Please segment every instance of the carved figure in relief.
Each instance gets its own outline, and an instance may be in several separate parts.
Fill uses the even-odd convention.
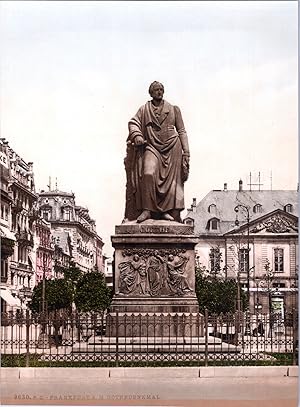
[[[144,259],[140,259],[138,255],[134,255],[132,260],[123,262],[119,264],[120,275],[119,278],[119,292],[122,294],[146,294],[148,289],[147,284],[147,279],[146,264]]]
[[[141,259],[140,264],[138,268],[139,278],[139,282],[138,286],[139,290],[138,289],[138,294],[149,295],[149,287],[147,275],[146,263],[144,259]]]
[[[181,296],[188,292],[193,292],[189,284],[185,271],[186,265],[189,260],[185,257],[179,255],[180,259],[176,261],[173,255],[169,255],[166,263],[167,267],[168,279],[168,284],[170,288],[171,292]]]
[[[158,296],[160,293],[165,281],[164,270],[164,261],[163,257],[160,256],[158,251],[155,251],[153,255],[149,257],[148,264],[148,269],[147,269],[149,285],[149,291],[151,296]]]
[[[184,208],[184,182],[188,179],[189,167],[189,148],[187,136],[180,110],[177,106],[172,105],[163,99],[164,87],[160,82],[154,82],[150,85],[149,92],[152,100],[143,105],[129,122],[129,135],[127,141],[127,155],[125,161],[125,166],[127,178],[125,220],[135,220],[139,223],[151,218],[181,222],[180,213]]]

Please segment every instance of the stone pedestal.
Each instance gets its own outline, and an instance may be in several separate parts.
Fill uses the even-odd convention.
[[[107,330],[110,335],[142,335],[147,331],[147,336],[159,335],[163,336],[167,334],[173,336],[180,335],[185,332],[190,336],[197,336],[204,334],[196,327],[199,322],[199,310],[197,298],[195,292],[195,257],[194,248],[198,240],[193,233],[193,227],[179,223],[161,220],[148,220],[140,224],[133,221],[116,226],[115,234],[112,238],[112,244],[115,249],[114,268],[114,295],[110,310],[110,315],[107,321]],[[191,327],[186,328],[187,324]]]

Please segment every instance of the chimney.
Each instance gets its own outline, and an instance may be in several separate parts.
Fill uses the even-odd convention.
[[[196,209],[196,198],[193,198],[193,202],[191,208],[192,206],[193,211],[197,210]]]
[[[224,183],[224,191],[227,191],[227,183]]]
[[[243,191],[243,182],[241,179],[239,182],[239,190],[240,192]]]

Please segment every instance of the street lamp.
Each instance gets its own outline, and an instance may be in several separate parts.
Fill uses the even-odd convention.
[[[247,295],[249,307],[250,307],[250,266],[249,262],[250,258],[249,253],[250,252],[249,241],[250,236],[249,235],[249,228],[250,218],[249,207],[246,206],[241,204],[237,204],[239,205],[235,206],[234,210],[237,214],[239,212],[239,208],[241,208],[247,212],[247,260],[246,264],[247,268],[246,273],[247,271]],[[239,221],[237,217],[234,225],[239,226]]]
[[[44,348],[49,346],[49,339],[47,334],[46,333],[46,320],[45,316],[46,290],[46,270],[49,269],[49,260],[51,260],[47,257],[46,253],[43,253],[43,270],[42,291],[42,321],[40,334],[38,340],[38,347],[40,347]]]

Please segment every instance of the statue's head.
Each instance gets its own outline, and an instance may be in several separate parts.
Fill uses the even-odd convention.
[[[162,97],[164,93],[164,85],[157,81],[153,81],[155,82],[152,82],[149,88],[149,93],[152,98],[162,98]]]

